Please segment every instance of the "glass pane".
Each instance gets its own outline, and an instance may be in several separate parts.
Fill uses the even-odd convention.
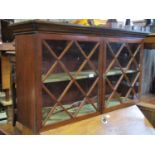
[[[96,42],[91,42],[75,41],[55,40],[43,40],[42,69],[43,94],[42,92],[43,99],[43,107],[42,111],[43,115],[43,125],[53,124],[56,123],[83,115],[96,112],[97,108],[98,100],[98,62],[99,48]]]
[[[139,78],[140,54],[140,50],[138,46],[138,44],[134,43],[130,44],[126,43],[109,43],[109,45],[107,45],[106,58],[106,97],[106,106],[107,108],[121,104],[129,102],[132,99],[137,99],[139,95],[138,92],[139,82]]]
[[[77,111],[79,111],[78,115],[76,116],[79,116],[91,113],[97,111],[98,103],[98,84],[95,85],[96,81],[96,78],[93,78],[85,81],[83,81],[83,84],[81,83],[82,81],[80,82],[80,86],[81,85],[85,85],[83,87],[85,92],[87,93],[85,94],[88,94],[81,103],[82,104],[84,105],[79,109],[78,107]]]
[[[59,106],[58,106],[55,111],[48,119],[44,125],[48,125],[56,123],[70,119],[69,115]],[[43,119],[43,123],[46,118],[48,114],[52,108],[50,107],[44,107],[42,111]]]

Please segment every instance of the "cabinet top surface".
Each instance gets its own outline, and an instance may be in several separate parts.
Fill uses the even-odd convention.
[[[152,135],[150,134],[154,135],[155,133],[155,131],[153,127],[138,108],[138,107],[134,105],[132,106],[114,111],[101,115],[85,120],[71,124],[67,125],[54,129],[41,133],[44,134],[48,134],[67,135],[105,135],[103,134],[115,135]],[[101,120],[105,117],[107,117],[107,123],[103,123]]]
[[[48,33],[53,33],[70,34],[89,35],[97,36],[101,36],[105,37],[109,36],[120,37],[132,37],[143,38],[147,36],[149,34],[145,32],[140,32],[124,30],[123,29],[102,27],[90,26],[85,26],[72,24],[68,24],[52,22],[40,20],[29,20],[31,21],[20,22],[22,23],[17,23],[10,25],[10,27],[13,31],[15,35],[26,34],[31,34],[39,32]]]

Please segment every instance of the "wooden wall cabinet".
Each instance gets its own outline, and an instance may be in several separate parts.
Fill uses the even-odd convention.
[[[47,22],[40,21],[36,20],[12,25],[11,27],[15,34],[16,48],[17,102],[17,121],[29,128],[36,133],[68,123],[94,116],[122,107],[135,103],[140,97],[142,67],[143,47],[143,38],[147,35],[146,33],[130,32],[122,30],[94,27],[88,27]]]

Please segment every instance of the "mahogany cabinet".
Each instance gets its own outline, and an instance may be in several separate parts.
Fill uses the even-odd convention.
[[[134,104],[139,99],[141,90],[142,59],[143,55],[143,39],[147,34],[145,33],[135,32],[116,29],[112,29],[100,27],[90,27],[56,23],[37,20],[15,24],[11,26],[15,36],[16,50],[16,60],[17,104],[17,121],[29,128],[35,133],[38,133],[44,130],[57,127],[65,124],[101,114],[108,111]]]

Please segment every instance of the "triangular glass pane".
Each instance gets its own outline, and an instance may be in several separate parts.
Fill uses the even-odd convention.
[[[111,95],[114,90],[112,90],[112,88],[115,89],[116,86],[120,79],[121,77],[122,79],[122,74],[123,74],[120,67],[119,66],[117,61],[111,66],[110,70],[106,73],[106,79],[107,77],[106,84],[106,100],[108,100],[108,99]],[[111,100],[113,101],[114,99],[114,102],[107,102],[107,106],[109,107],[113,106],[113,103],[116,103],[117,106],[118,102],[119,101],[115,102],[115,98],[118,98],[116,99],[121,100],[119,99],[120,93],[119,95],[116,91],[115,93],[113,93]],[[120,101],[119,102],[120,104]]]
[[[139,44],[134,44],[136,43],[132,44],[131,43],[127,45],[129,46],[132,56],[134,56],[134,58],[130,66],[130,68],[135,70],[139,70],[140,64],[141,63],[140,60],[140,49],[138,45]]]
[[[70,117],[58,103],[57,105],[57,102],[50,97],[44,89],[43,90],[42,94],[43,98],[42,114],[42,119],[43,125],[53,124],[55,123],[69,119],[70,119]],[[50,116],[47,120],[47,117],[51,110],[53,111],[51,115],[50,113]],[[51,91],[51,84],[50,87],[46,85],[47,89]],[[54,94],[52,93],[52,95],[56,95]],[[56,92],[58,91],[56,90],[55,90]]]
[[[86,103],[80,110],[77,116],[87,115],[88,114],[97,112],[96,111],[96,110],[93,106],[92,104]],[[95,106],[97,106],[97,103],[95,103]]]
[[[82,77],[83,75],[83,78],[79,79],[79,77],[77,81],[78,83],[86,93],[89,91],[93,83],[94,83],[98,76],[98,72],[95,68],[94,70],[91,65],[87,62],[83,68],[82,69],[79,75]]]
[[[139,45],[138,43],[128,43],[128,45],[130,49],[132,52],[133,55],[137,49]]]
[[[112,92],[113,92],[112,85],[114,89],[114,87],[111,80],[109,80],[109,78],[107,76],[105,83],[105,99],[107,100]],[[109,83],[110,82],[110,85]]]
[[[117,43],[110,43],[109,46],[107,44],[106,57],[106,69],[107,71],[110,67],[110,70],[120,70],[120,63],[118,59],[115,60],[114,57],[114,55],[115,57],[117,53],[120,48],[121,48],[122,44],[120,43],[121,44]],[[118,56],[119,58],[120,53],[121,55],[122,49],[121,51]],[[112,51],[110,49],[111,47]],[[112,53],[113,51],[113,55]]]
[[[52,74],[51,72],[45,80],[44,77],[45,79],[45,75],[42,75],[43,82],[45,83],[49,83],[64,82],[68,82],[68,84],[71,79],[71,77],[68,72],[61,68],[63,67],[59,64],[57,64],[54,68],[52,72]]]
[[[130,83],[125,77],[124,77],[119,85],[117,89],[117,91],[122,99],[126,96],[126,92],[127,93],[129,89],[131,84]]]
[[[59,105],[56,110],[54,112],[49,118],[46,122],[45,125],[55,124],[56,123],[64,121],[70,119],[70,117]],[[48,111],[52,109],[50,108],[48,109],[47,107],[45,110],[44,108],[44,113],[48,112]]]
[[[43,100],[42,109],[42,122],[43,124],[46,119],[51,109],[53,108],[56,103],[51,97],[50,99],[50,97],[47,93],[47,91],[46,93],[44,89],[43,88],[42,95]]]
[[[126,69],[128,63],[131,58],[131,56],[128,49],[126,48],[128,47],[123,47],[123,48],[117,59],[118,60],[120,64],[123,69]]]
[[[96,79],[97,78],[90,78],[88,79],[87,77],[86,79],[82,79],[77,81],[77,82],[80,86],[85,92],[86,94],[90,89],[90,88]]]
[[[67,69],[70,73],[75,74],[75,72],[79,69],[80,65],[84,62],[85,58],[84,57],[79,50],[75,43],[74,42],[68,51],[67,51],[61,60],[61,62],[65,65]]]
[[[48,43],[47,45],[46,41],[44,45],[43,43],[42,47],[42,51],[43,49],[42,54],[42,75],[45,75],[53,64],[54,64],[56,60],[50,52],[49,50],[45,45],[46,44],[48,47]]]
[[[86,62],[82,68],[80,66],[78,67],[82,69],[80,70],[82,71],[78,72],[77,77],[75,74],[74,77],[83,89],[87,92],[89,88],[90,87],[92,82],[97,78],[98,74],[98,69],[96,68],[98,65],[98,57],[97,59],[98,55],[96,54],[98,54],[96,50],[95,52],[92,56],[91,58],[93,59],[89,61],[91,62]],[[94,57],[96,58],[93,58]]]
[[[115,42],[110,42],[109,44],[115,55],[116,55],[119,50],[121,47],[123,43],[119,42],[121,43]]]
[[[99,48],[97,48],[94,53],[90,58],[91,65],[90,62],[89,64],[93,71],[98,72],[99,68]]]
[[[52,109],[55,104],[56,104],[54,100],[52,100],[48,94],[43,90],[42,93],[43,102],[42,107],[42,122],[43,120],[43,123],[46,118],[51,109],[51,107]]]
[[[52,99],[46,91],[42,88],[42,93],[43,103],[43,107],[52,107],[56,104],[55,100]],[[45,85],[46,89],[48,89],[49,92],[50,91],[52,93],[50,89],[49,89],[50,88]]]
[[[116,99],[112,99],[109,101],[105,101],[105,106],[106,108],[110,108],[115,106],[120,105],[120,100]]]
[[[77,116],[86,115],[90,113],[96,112],[98,105],[98,82],[93,88],[93,82],[87,91],[88,94],[88,91],[91,91],[87,97],[86,96],[85,101],[81,109],[79,110],[78,108],[77,111],[78,109],[79,111]]]
[[[83,95],[82,93],[79,89],[75,83],[73,83],[70,88],[69,88],[67,92],[63,97],[61,101],[61,104],[62,102],[64,108],[70,113],[71,113],[73,116],[76,110],[76,108],[78,108],[80,104],[84,97],[84,93]]]
[[[62,50],[58,49],[61,47],[61,43],[60,45],[58,44],[65,41],[56,41],[52,40],[48,41],[48,40],[43,42],[43,50],[42,55],[43,60],[42,65],[42,79],[44,83],[52,83],[65,81],[69,81],[71,78],[67,72],[63,67],[63,64],[60,64],[54,56],[57,52],[58,53],[62,54],[61,53],[65,47],[64,45],[61,49]],[[52,52],[51,50],[52,48]]]
[[[121,93],[118,89],[118,87],[116,91],[112,91],[108,96],[107,94],[106,100],[105,104],[106,102],[106,108],[108,108],[116,106],[122,103],[122,100],[123,96],[122,98]],[[113,94],[110,100],[109,97],[112,95],[110,94]]]
[[[107,78],[109,81],[109,82],[106,79],[106,107],[108,108],[119,105],[120,104],[123,102],[124,97],[126,89],[123,84],[125,80],[123,77],[121,81],[118,86],[118,82],[121,77],[121,75],[117,76],[119,75],[115,76],[107,77]],[[108,83],[110,82],[110,84]],[[113,86],[113,90],[112,88]]]
[[[135,99],[136,95],[134,98],[134,92],[131,90],[128,96],[128,98],[130,101],[134,99]]]
[[[117,90],[120,94],[121,98],[120,96],[121,102],[122,103],[126,103],[130,101],[132,97],[130,96],[131,92],[131,84],[130,75],[132,74],[126,74],[126,78],[125,75],[119,86]]]
[[[112,54],[109,49],[108,44],[106,47],[106,68],[108,68],[108,67],[111,63],[114,58]]]
[[[46,41],[51,49],[54,51],[58,58],[59,55],[60,57],[60,55],[67,46],[69,42],[70,41],[62,40],[46,40]]]
[[[58,99],[63,92],[65,90],[69,83],[69,81],[57,81],[59,82],[54,82],[50,83],[52,82],[48,83],[45,83],[45,85],[52,94]]]
[[[127,72],[126,75],[128,78],[131,84],[133,83],[138,73],[139,75],[139,72],[134,71],[129,71],[131,72]]]
[[[93,50],[97,43],[95,42],[82,41],[78,41],[79,44],[82,49],[87,56],[89,55],[92,50]]]
[[[75,78],[79,80],[79,79],[83,80],[81,79],[93,79],[97,77],[98,75],[98,71],[94,70],[96,69],[93,70],[91,66],[89,65],[91,64],[86,63],[85,65],[79,73],[78,76]],[[81,78],[78,77],[79,75]]]

